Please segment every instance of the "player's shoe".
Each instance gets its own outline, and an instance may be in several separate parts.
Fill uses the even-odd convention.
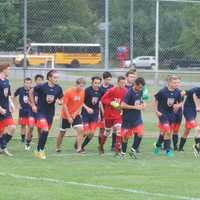
[[[137,159],[136,152],[137,151],[133,148],[131,148],[129,154],[129,156],[133,159]]]
[[[75,151],[79,154],[85,154],[86,152],[84,148],[82,148],[81,150]]]
[[[6,147],[5,149],[1,149],[1,153],[7,156],[12,157],[14,155],[10,153]]]
[[[44,150],[40,150],[39,153],[39,158],[43,160],[46,159],[46,155]]]
[[[57,148],[56,151],[56,153],[60,153],[62,150],[59,148]]]
[[[194,145],[193,146],[193,152],[196,158],[198,158],[200,155],[200,150],[197,146],[196,144]]]
[[[103,145],[99,145],[98,148],[99,155],[103,155],[104,154],[104,150]]]
[[[174,157],[173,151],[171,150],[167,151],[166,150],[165,155],[169,158]]]
[[[123,160],[125,159],[125,156],[126,154],[122,152],[119,154],[120,159]]]
[[[154,154],[158,156],[159,154],[160,156],[161,148],[162,147],[157,147],[156,144],[155,142],[153,146],[154,146]]]
[[[178,151],[179,152],[184,152],[184,149],[183,148],[179,148]]]
[[[31,146],[26,144],[25,146],[25,150],[28,151],[30,151],[31,147]]]
[[[176,145],[174,148],[174,151],[178,151],[178,147]]]

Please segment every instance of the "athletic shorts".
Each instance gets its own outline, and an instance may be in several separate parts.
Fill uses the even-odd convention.
[[[104,125],[105,123],[105,128],[110,128],[114,127],[119,126],[121,127],[122,121],[121,119],[105,119]]]
[[[65,133],[66,129],[72,128],[70,127],[76,128],[84,126],[82,124],[82,120],[80,115],[79,115],[77,116],[76,117],[73,121],[72,124],[70,123],[69,122],[67,119],[61,118],[60,131],[64,131]]]
[[[174,131],[175,123],[175,114],[173,113],[169,113],[171,114],[163,114],[159,117],[159,121],[158,126],[160,130],[161,133],[172,133]]]
[[[145,135],[144,134],[144,125],[142,124],[140,124],[136,126],[131,128],[127,128],[127,129],[125,128],[121,128],[121,134],[120,132],[121,137],[126,138],[130,138],[134,135],[137,134],[141,136]]]
[[[5,128],[9,126],[15,125],[14,121],[12,117],[13,116],[8,116],[5,118],[0,120],[0,135],[3,133]]]
[[[36,116],[36,127],[40,129],[45,129],[50,130],[53,122],[53,117],[55,116],[51,116],[41,113],[37,113]]]
[[[197,117],[197,113],[195,109],[192,109],[188,107],[184,107],[183,116],[184,114],[185,122],[185,128],[189,129],[196,128],[198,125],[196,118]]]

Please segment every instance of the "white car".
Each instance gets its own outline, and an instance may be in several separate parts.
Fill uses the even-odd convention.
[[[142,68],[149,69],[153,69],[156,64],[155,57],[153,56],[141,56],[134,58],[132,61],[132,66],[136,68]],[[127,60],[125,62],[125,66],[123,67],[131,67],[131,60]]]

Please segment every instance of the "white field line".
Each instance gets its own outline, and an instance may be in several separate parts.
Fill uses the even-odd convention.
[[[51,178],[39,177],[26,176],[9,173],[0,172],[0,176],[7,177],[16,178],[14,179],[22,180],[39,181],[51,183],[55,183],[69,185],[84,187],[98,189],[102,190],[115,191],[127,193],[132,193],[142,195],[144,196],[165,197],[168,199],[187,200],[200,200],[200,198],[183,196],[177,195],[167,194],[163,193],[159,193],[147,192],[143,190],[129,189],[127,188],[115,187],[103,185],[90,184],[86,183],[82,183],[71,181],[67,181],[56,179]]]

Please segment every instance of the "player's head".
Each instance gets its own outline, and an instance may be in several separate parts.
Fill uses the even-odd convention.
[[[140,77],[139,77],[135,80],[134,85],[135,86],[133,86],[136,91],[142,91],[144,86],[145,86],[145,82],[144,78]]]
[[[42,84],[44,80],[44,76],[40,74],[37,74],[34,78],[35,84],[38,85]]]
[[[76,81],[76,86],[77,90],[81,90],[84,89],[86,83],[84,79],[82,78],[78,78]]]
[[[91,78],[92,82],[92,86],[94,90],[98,90],[101,83],[101,79],[102,81],[101,77],[97,76],[95,76]]]
[[[131,70],[127,71],[125,75],[126,75],[126,79],[128,84],[133,84],[137,77],[137,74],[136,69],[129,69]]]
[[[126,81],[125,77],[123,76],[119,76],[117,79],[118,86],[121,88],[125,87]]]
[[[175,75],[169,75],[167,78],[167,82],[169,90],[170,89],[175,90],[179,84],[179,78]]]
[[[32,79],[30,77],[26,77],[24,80],[24,86],[26,89],[30,89],[32,86]]]
[[[8,77],[10,69],[10,65],[8,64],[0,64],[0,73],[4,75],[6,77]]]
[[[111,83],[112,79],[112,74],[110,72],[106,71],[103,73],[103,80],[105,85],[109,85]]]
[[[47,74],[47,80],[53,84],[57,84],[59,76],[57,71],[55,70],[50,70]]]

